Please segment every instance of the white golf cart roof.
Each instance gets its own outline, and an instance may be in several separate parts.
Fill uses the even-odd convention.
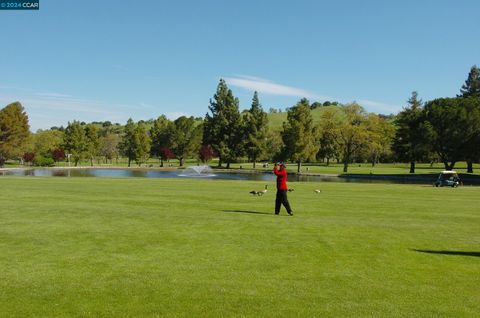
[[[457,174],[457,172],[452,170],[451,171],[445,170],[440,173],[442,174]]]

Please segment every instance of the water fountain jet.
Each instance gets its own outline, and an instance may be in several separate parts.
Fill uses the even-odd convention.
[[[180,174],[177,176],[186,177],[212,177],[216,176],[213,172],[212,168],[206,165],[201,165],[203,166],[196,165],[198,166],[190,166],[188,167]]]

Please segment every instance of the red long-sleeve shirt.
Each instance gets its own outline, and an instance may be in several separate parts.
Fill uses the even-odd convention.
[[[274,173],[277,177],[277,189],[280,190],[287,190],[287,183],[286,185],[287,177],[287,173],[284,167],[282,170],[277,169],[277,167],[275,164],[273,171]]]

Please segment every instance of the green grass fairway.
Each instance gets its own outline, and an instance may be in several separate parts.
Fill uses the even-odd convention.
[[[0,177],[0,317],[345,317],[475,317],[480,311],[480,187],[438,188],[426,186],[341,183],[289,183],[296,190],[289,195],[295,216],[273,216],[274,183],[270,183],[271,191],[261,198],[247,194],[250,190],[263,188],[263,183],[255,182],[182,179],[136,179]],[[319,195],[312,191],[319,187],[323,190]]]

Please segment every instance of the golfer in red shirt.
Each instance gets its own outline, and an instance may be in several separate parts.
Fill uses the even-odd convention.
[[[286,167],[284,163],[280,163],[276,162],[273,171],[277,177],[277,189],[275,207],[275,214],[278,215],[280,211],[281,204],[283,204],[287,211],[287,212],[291,217],[293,214],[287,196],[287,192],[288,190],[286,182],[287,180],[287,176]]]

